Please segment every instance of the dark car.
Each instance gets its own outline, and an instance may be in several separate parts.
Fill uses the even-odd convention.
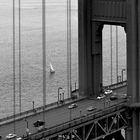
[[[44,121],[38,120],[33,124],[34,126],[35,127],[36,127],[38,131],[42,131],[40,130],[44,129],[45,123]]]
[[[45,124],[45,122],[40,120],[37,120],[34,124],[35,127],[38,127]]]
[[[71,98],[73,99],[77,99],[79,97],[76,95],[72,95]]]
[[[111,95],[110,98],[110,100],[117,100],[118,99],[117,95]]]

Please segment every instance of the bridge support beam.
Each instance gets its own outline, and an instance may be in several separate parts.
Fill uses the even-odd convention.
[[[92,60],[93,72],[92,70],[93,74],[93,91],[94,95],[96,95],[97,96],[101,90],[102,88],[102,35],[103,23],[96,22],[92,22]]]
[[[128,92],[128,96],[132,97],[131,98],[131,103],[139,103],[140,101],[140,1],[138,0],[128,0],[127,3],[127,41],[127,66],[128,70],[127,75]],[[128,131],[127,133],[133,133],[126,139],[129,140],[136,140],[140,139],[140,113],[136,111],[133,111],[132,114],[132,123],[133,130],[132,132]]]
[[[125,140],[121,133],[121,131],[117,131],[119,132],[116,132],[105,137],[104,140],[112,140],[114,138],[116,140]]]
[[[91,19],[91,1],[89,0],[80,0],[79,2],[78,0],[79,6],[79,30],[79,94],[87,96],[97,96],[97,94],[99,94],[102,83],[102,29],[103,25],[102,25],[97,22],[92,22]]]

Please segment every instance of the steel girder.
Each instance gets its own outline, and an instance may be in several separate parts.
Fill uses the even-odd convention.
[[[108,115],[97,118],[97,119],[86,122],[84,122],[81,124],[74,127],[70,127],[68,130],[64,130],[64,131],[58,133],[51,136],[45,136],[38,139],[42,139],[44,138],[48,140],[98,140],[103,139],[107,136],[117,132],[121,130],[122,129],[126,129],[128,125],[127,114],[125,109],[121,110],[119,110]],[[37,140],[37,138],[35,139]]]

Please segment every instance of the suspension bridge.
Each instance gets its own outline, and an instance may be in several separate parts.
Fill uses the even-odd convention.
[[[140,137],[139,132],[139,122],[140,118],[139,109],[140,106],[139,101],[140,97],[139,92],[139,36],[139,21],[140,17],[139,13],[140,5],[139,0],[78,0],[78,35],[79,73],[79,88],[72,91],[71,84],[71,17],[71,0],[67,0],[67,88],[68,98],[64,100],[62,92],[60,99],[60,91],[61,87],[58,88],[58,101],[50,104],[46,104],[46,25],[46,1],[42,0],[42,63],[43,97],[43,106],[22,112],[21,95],[22,95],[21,88],[22,83],[21,72],[21,16],[21,5],[20,0],[19,1],[19,53],[19,114],[16,113],[16,83],[15,79],[16,61],[15,40],[16,42],[15,25],[15,0],[13,0],[13,115],[0,119],[0,133],[1,139],[13,139],[36,140],[44,139],[51,140],[66,140],[70,139],[77,140],[112,140],[113,138],[116,140],[139,140]],[[103,86],[103,76],[102,59],[103,55],[102,50],[102,31],[105,24],[110,25],[110,53],[111,51],[110,60],[111,69],[110,74],[111,84],[106,87]],[[121,70],[121,81],[118,72],[118,30],[117,26],[122,26],[126,32],[127,38],[126,48],[127,64],[126,68]],[[112,43],[112,25],[116,25],[116,83],[113,83],[112,75],[113,75],[112,64],[113,66],[112,55],[113,50]],[[123,71],[127,71],[127,81],[124,81],[123,76]],[[125,136],[122,135],[122,130],[125,130]],[[109,94],[104,95],[106,92],[113,92]],[[35,125],[38,121],[42,124]]]

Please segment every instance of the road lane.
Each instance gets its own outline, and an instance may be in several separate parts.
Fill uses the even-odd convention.
[[[110,101],[109,100],[109,96],[104,99],[99,100],[90,98],[88,99],[82,100],[77,102],[78,106],[77,108],[73,109],[71,109],[71,113],[69,108],[68,110],[68,105],[62,106],[58,108],[53,109],[45,112],[46,120],[46,127],[48,128],[56,125],[61,124],[70,120],[70,114],[72,119],[85,115],[86,114],[92,113],[86,110],[90,106],[96,106],[97,109],[93,112],[95,112],[101,109],[101,110],[105,108],[105,107],[109,107],[109,104],[106,104],[108,101],[110,102],[110,106],[113,105],[117,104],[122,101],[121,99],[114,101]],[[27,123],[28,121],[28,126],[31,133],[33,133],[37,131],[35,127],[33,125],[34,122],[38,120],[43,120],[43,116],[42,113],[40,113],[33,116],[26,117],[26,120],[25,118],[21,119],[20,120],[16,122],[16,133],[19,137],[20,136],[26,135],[26,131]],[[0,127],[0,135],[3,136],[4,139],[6,135],[10,133],[13,133],[13,123],[10,123]],[[119,92],[119,94],[125,94],[126,93],[126,89],[121,89],[113,92]]]

